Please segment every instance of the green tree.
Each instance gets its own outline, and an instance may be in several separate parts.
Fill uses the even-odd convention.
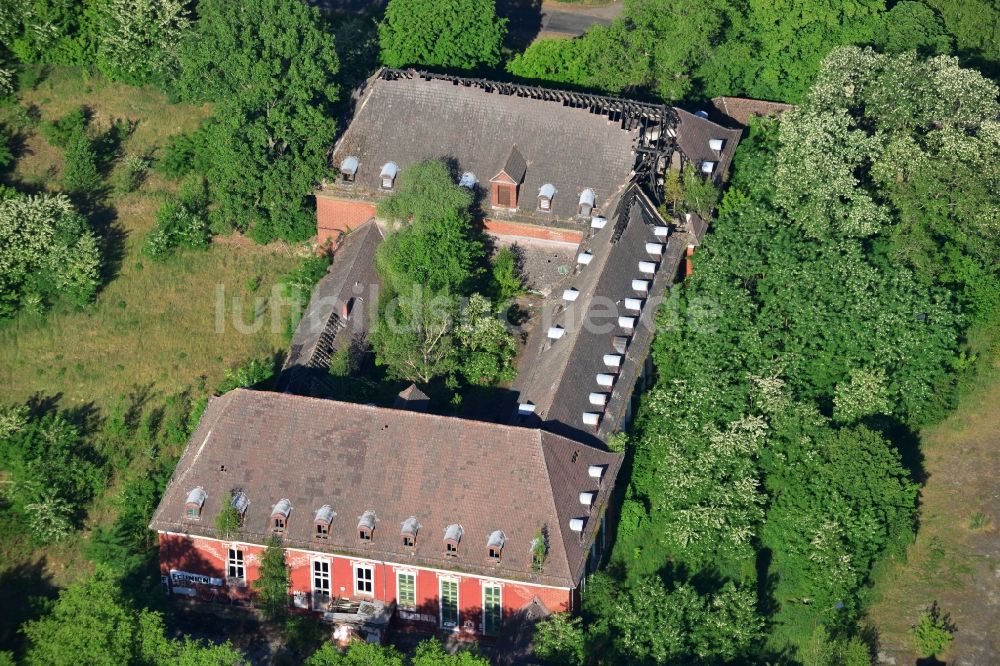
[[[524,286],[518,263],[518,257],[510,247],[504,247],[497,252],[492,261],[492,272],[493,290],[498,304],[502,307],[524,292]]]
[[[261,559],[258,578],[252,584],[257,594],[258,604],[265,616],[271,621],[282,619],[288,614],[288,591],[290,583],[288,567],[285,560],[285,554],[280,541],[275,535],[268,538],[266,549]]]
[[[725,583],[717,591],[702,595],[690,584],[681,582],[668,585],[656,577],[643,577],[624,589],[598,580],[590,594],[607,597],[588,601],[589,605],[606,604],[609,611],[606,629],[599,624],[591,626],[592,638],[605,630],[615,663],[656,663],[728,662],[745,655],[762,636],[763,620],[756,614],[756,596],[752,590],[739,588],[732,583]]]
[[[500,61],[500,51],[506,31],[507,19],[497,19],[494,0],[452,0],[445,2],[430,0],[390,0],[386,8],[385,16],[379,28],[379,40],[382,62],[389,67],[401,67],[417,65],[445,68],[474,69],[482,65],[493,66]]]
[[[884,27],[876,36],[876,43],[882,50],[893,53],[915,50],[924,55],[948,54],[952,52],[953,47],[951,38],[947,33],[942,20],[932,9],[922,2],[904,0],[894,5],[883,17]]]
[[[392,195],[378,204],[378,213],[380,217],[391,220],[421,222],[437,219],[447,212],[455,211],[467,213],[473,199],[471,191],[456,184],[446,164],[440,160],[426,160],[412,165],[400,173],[398,187]]]
[[[136,85],[164,81],[176,71],[179,45],[182,35],[190,26],[186,4],[179,0],[106,0],[100,5],[100,14],[96,63],[99,70],[108,78]]]
[[[110,569],[99,565],[94,575],[62,590],[51,611],[39,619],[25,623],[22,629],[30,644],[27,654],[27,663],[50,666],[67,666],[80,663],[81,655],[86,655],[86,663],[111,666],[116,664],[141,663],[156,666],[182,665],[187,666],[236,666],[243,663],[242,656],[228,644],[207,646],[186,637],[179,641],[168,638],[160,614],[145,610],[138,611],[127,601]]]
[[[371,339],[376,355],[376,363],[386,367],[391,377],[426,384],[437,377],[446,375],[455,370],[457,365],[456,352],[457,344],[454,333],[455,303],[451,296],[430,294],[415,285],[410,292],[395,296],[380,305],[380,316],[372,332]]]
[[[94,451],[84,443],[80,430],[60,414],[48,414],[38,418],[26,420],[8,435],[0,440],[0,468],[6,472],[6,480],[2,492],[13,510],[26,516],[33,535],[39,541],[56,541],[66,536],[71,528],[79,524],[86,506],[104,481],[104,473],[93,461]]]
[[[478,385],[493,385],[500,383],[513,381],[517,373],[513,363],[517,353],[517,341],[504,324],[494,313],[490,301],[480,294],[472,294],[462,313],[462,320],[456,330],[457,338],[460,348],[460,371],[470,383]]]
[[[383,646],[371,643],[356,641],[350,644],[346,651],[342,652],[328,641],[305,662],[306,666],[404,666],[403,656],[393,646]]]
[[[308,198],[317,183],[332,172],[327,161],[335,130],[333,105],[339,93],[334,80],[339,67],[336,52],[318,9],[279,0],[248,0],[237,4],[223,0],[205,0],[198,5],[198,21],[182,40],[177,90],[184,99],[216,101],[216,111],[205,138],[210,159],[206,175],[212,187],[213,200],[219,205],[218,218],[224,223],[249,232],[259,243],[275,239],[302,240],[313,234],[315,225]]]
[[[716,47],[713,57],[698,69],[709,94],[733,94],[739,92],[755,98],[798,102],[807,91],[824,58],[837,46],[870,42],[881,23],[881,15],[885,6],[884,0],[851,0],[833,3],[821,3],[814,0],[786,0],[780,3],[754,1],[747,3],[745,13],[731,15],[731,24],[722,43]]]
[[[481,656],[473,649],[461,649],[453,654],[447,652],[439,639],[431,638],[419,643],[410,659],[411,666],[488,666],[490,662],[485,657]]]
[[[582,623],[582,618],[574,617],[567,613],[556,613],[538,623],[535,627],[533,638],[533,655],[547,664],[557,664],[561,666],[582,666],[585,662],[585,633]]]

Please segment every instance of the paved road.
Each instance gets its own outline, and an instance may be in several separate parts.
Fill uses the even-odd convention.
[[[619,0],[612,4],[602,7],[584,7],[569,5],[556,5],[552,3],[543,3],[541,7],[541,31],[545,32],[571,36],[578,36],[584,33],[591,25],[598,24],[608,25],[620,14],[623,8],[623,3]]]

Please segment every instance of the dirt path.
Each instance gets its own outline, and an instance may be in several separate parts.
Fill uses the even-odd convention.
[[[940,659],[957,666],[984,666],[1000,663],[1000,514],[1000,352],[992,350],[992,372],[976,391],[965,397],[956,413],[943,423],[923,433],[926,470],[929,476],[922,494],[921,528],[905,562],[891,565],[876,585],[877,600],[869,614],[879,630],[882,646],[880,659],[883,663],[914,664],[917,658],[907,631],[923,610],[936,600],[957,627],[954,643]]]

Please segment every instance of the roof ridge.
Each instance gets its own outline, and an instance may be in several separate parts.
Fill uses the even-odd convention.
[[[570,442],[575,442],[598,451],[605,452],[600,449],[584,443],[578,442],[556,433],[550,433],[541,429],[491,421],[486,421],[425,412],[418,412],[374,405],[336,400],[296,394],[239,387],[219,397],[223,397],[238,393],[244,393],[254,396],[272,396],[282,399],[289,399],[304,402],[321,403],[327,405],[347,405],[351,408],[366,409],[382,413],[394,413],[405,412],[415,418],[419,418],[477,424],[498,428],[510,431],[527,432],[537,437],[541,446],[541,433],[555,436]]]

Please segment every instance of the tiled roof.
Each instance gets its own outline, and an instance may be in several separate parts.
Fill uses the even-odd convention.
[[[636,184],[623,195],[617,217],[581,245],[581,252],[590,252],[594,256],[589,264],[576,266],[574,272],[555,288],[547,311],[558,310],[552,320],[536,327],[530,335],[514,388],[519,391],[519,402],[535,405],[533,415],[518,418],[522,423],[540,422],[545,428],[582,441],[603,440],[626,424],[633,389],[643,367],[654,332],[656,303],[650,298],[659,298],[675,277],[689,239],[687,234],[673,233],[668,240],[655,236],[654,227],[667,225]],[[629,339],[619,368],[609,368],[604,361],[605,354],[616,354],[613,344],[616,337]],[[642,298],[642,310],[637,313],[624,307],[626,298]],[[647,250],[647,243],[666,243],[662,256],[652,257]],[[636,293],[632,284],[635,279],[649,280],[649,294]],[[602,415],[597,428],[582,422],[585,411]],[[656,261],[656,275],[641,274],[639,262]],[[599,385],[597,374],[614,374],[613,389]],[[562,326],[566,333],[559,339],[548,339],[549,326]],[[635,317],[634,328],[630,331],[619,325],[618,316]],[[605,394],[607,401],[604,407],[590,403],[590,393]],[[563,302],[561,297],[565,289],[575,289],[578,293],[572,302]]]
[[[775,116],[795,107],[790,104],[737,97],[719,96],[711,100],[718,121],[722,124],[733,124],[741,128],[748,126],[751,116]]]
[[[330,354],[354,340],[366,338],[373,313],[377,305],[377,295],[380,281],[375,270],[375,253],[384,237],[380,227],[371,219],[347,235],[337,247],[330,269],[314,289],[306,311],[295,330],[278,385],[279,389],[287,390],[297,381],[315,369],[328,370]],[[351,305],[348,320],[342,318],[342,306]]]
[[[261,544],[267,536],[271,506],[281,498],[289,498],[292,508],[283,542],[288,546],[564,587],[574,587],[580,580],[603,507],[607,504],[622,457],[544,431],[286,394],[239,389],[211,400],[178,464],[150,525],[150,529],[215,537],[214,520],[234,489],[241,489],[251,500],[239,540]],[[598,491],[598,484],[588,476],[588,465],[607,466],[590,519],[586,521],[582,537],[568,528],[570,519],[588,515],[579,501],[579,491]],[[549,553],[541,573],[532,570],[531,542],[537,530],[543,526],[549,531]],[[312,539],[315,511],[328,503],[335,511],[328,543]],[[184,519],[186,494],[198,486],[207,492],[200,522]],[[458,558],[445,556],[444,531],[451,524],[460,524],[464,530]],[[357,520],[368,510],[379,517],[370,542],[359,542],[356,532]],[[498,528],[506,537],[500,564],[487,562],[487,538]],[[413,515],[421,526],[413,550],[402,546],[401,525]]]
[[[588,187],[596,192],[596,206],[603,209],[627,184],[637,161],[635,150],[641,129],[623,129],[622,124],[585,108],[576,108],[553,101],[512,95],[437,79],[376,77],[369,81],[356,107],[352,121],[336,147],[332,160],[335,167],[349,156],[358,156],[360,163],[354,184],[330,183],[325,188],[328,193],[370,199],[381,197],[378,176],[382,165],[393,160],[404,172],[409,165],[428,159],[443,159],[457,166],[457,173],[473,172],[482,186],[503,169],[523,170],[518,213],[540,221],[574,221],[583,227],[585,221],[576,217],[581,192]],[[558,192],[552,203],[552,212],[537,212],[536,196],[542,184],[552,183]],[[522,158],[508,164],[514,144]]]
[[[743,132],[739,129],[727,128],[709,120],[680,109],[675,109],[679,119],[676,139],[681,151],[687,159],[696,169],[700,169],[703,162],[714,162],[715,166],[711,176],[718,181],[725,179],[734,153]],[[712,150],[709,141],[719,139],[724,142],[721,151]]]

